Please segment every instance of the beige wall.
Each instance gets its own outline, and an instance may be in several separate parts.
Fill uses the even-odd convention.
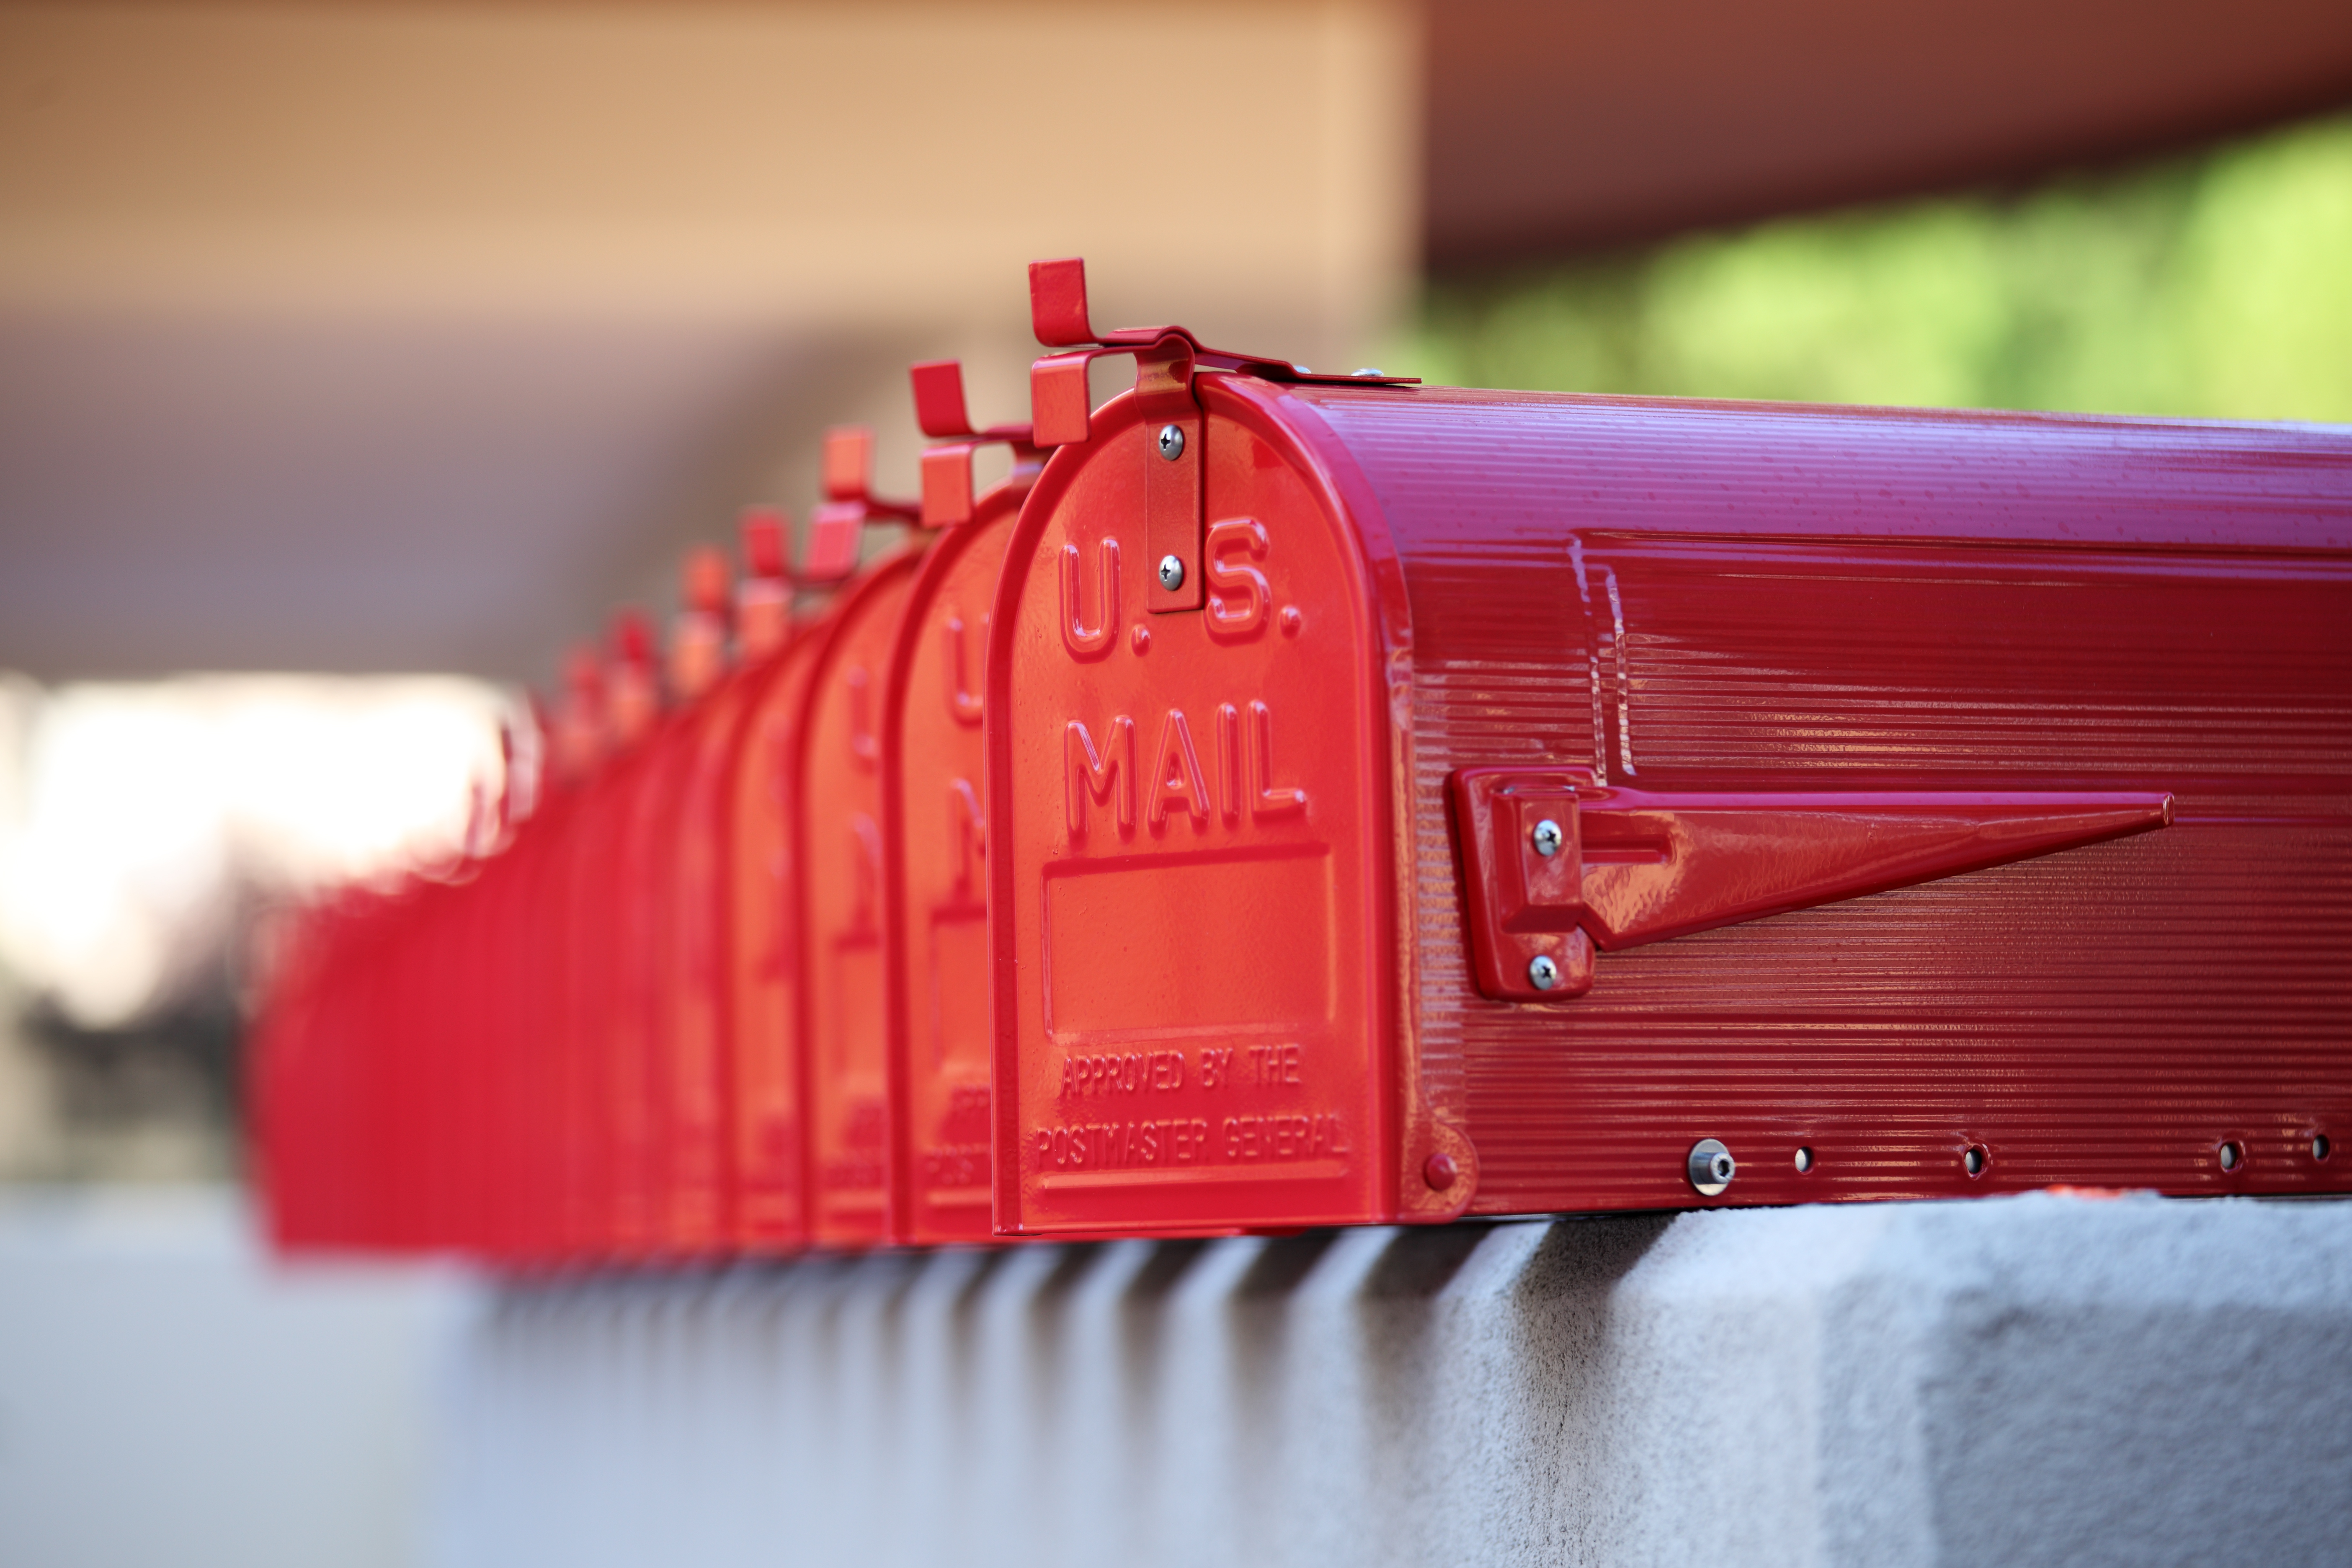
[[[64,436],[0,462],[65,467],[55,481],[0,489],[0,549],[37,547],[67,584],[101,579],[72,552],[148,502],[112,494],[89,527],[70,516],[83,468],[178,438],[200,418],[224,426],[218,473],[151,498],[160,528],[219,533],[205,572],[233,585],[240,540],[290,504],[258,477],[287,410],[259,394],[238,446],[237,399],[269,380],[309,386],[325,366],[348,365],[357,422],[424,425],[368,403],[388,360],[433,384],[441,422],[462,425],[467,398],[537,402],[559,421],[583,384],[646,380],[611,392],[574,444],[601,502],[576,519],[577,561],[488,594],[475,558],[472,593],[527,621],[433,662],[387,632],[359,656],[304,650],[371,608],[257,642],[273,607],[221,605],[240,637],[173,657],[152,616],[136,631],[159,651],[131,664],[512,665],[525,641],[539,669],[555,640],[621,591],[650,592],[682,542],[719,531],[744,499],[806,500],[816,431],[844,416],[877,423],[883,479],[912,486],[915,447],[903,380],[910,358],[965,354],[983,416],[1018,416],[1028,355],[1023,264],[1037,256],[1085,254],[1105,321],[1181,321],[1214,341],[1317,363],[1359,363],[1404,298],[1416,246],[1416,16],[1401,0],[623,5],[0,5],[0,341],[17,335],[16,381],[105,363],[123,374],[53,418]],[[37,605],[1,604],[0,665],[83,668],[104,595],[70,584],[48,597],[89,596],[68,657],[41,655]],[[473,488],[507,496],[541,560],[566,523],[530,521],[530,474],[486,475]],[[375,497],[374,533],[402,513],[384,479],[354,458],[345,489]],[[300,555],[337,526],[322,516],[274,546]],[[236,353],[255,343],[295,366],[248,376]],[[338,434],[305,428],[296,445],[324,465]],[[163,385],[198,390],[205,405],[184,416]],[[336,472],[308,474],[302,495],[335,492]],[[41,402],[45,388],[0,384],[0,395]],[[428,435],[414,455],[420,474],[439,460]]]
[[[498,306],[736,313],[835,325],[1000,313],[1005,271],[1039,252],[1084,248],[1139,303],[1182,292],[1191,310],[1356,325],[1389,305],[1414,238],[1408,183],[1417,80],[1402,12],[1363,3],[1032,4],[72,5],[0,11],[0,287],[10,300],[410,308]]]

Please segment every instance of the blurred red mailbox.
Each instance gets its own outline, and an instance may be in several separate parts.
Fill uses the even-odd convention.
[[[753,1254],[787,1253],[808,1244],[804,1062],[799,1034],[799,907],[793,767],[814,668],[839,607],[836,602],[803,626],[793,624],[789,598],[774,597],[757,608],[746,605],[742,712],[724,781],[728,823],[722,944],[732,1237],[736,1249]],[[863,514],[854,504],[827,503],[814,514],[798,582],[824,592],[849,579],[856,570]]]
[[[690,554],[685,572],[684,604],[671,639],[669,684],[681,710],[670,742],[676,749],[664,821],[667,852],[656,865],[655,1041],[663,1129],[658,1251],[674,1256],[703,1256],[722,1249],[729,1238],[726,1103],[719,936],[726,849],[725,784],[748,685],[728,668],[730,569],[723,551],[709,546]],[[746,586],[757,585],[761,568],[780,569],[781,561],[753,559]]]
[[[734,788],[750,720],[790,634],[790,588],[782,518],[770,510],[753,508],[740,522],[744,574],[733,604],[735,665],[721,675],[716,610],[678,642],[688,665],[708,664],[709,679],[689,668],[677,671],[676,684],[699,690],[675,816],[672,908],[667,925],[663,1007],[667,1058],[668,1172],[667,1247],[687,1257],[726,1250],[737,1237],[733,985],[728,961],[735,889],[762,887],[761,875],[737,868]],[[707,607],[725,599],[725,561],[702,557],[698,597]]]
[[[839,597],[815,649],[790,775],[795,810],[800,962],[798,1030],[805,1073],[811,1240],[824,1247],[866,1247],[890,1237],[889,1128],[884,994],[881,734],[884,693],[899,612],[927,540],[917,540],[872,563]],[[825,454],[825,488],[831,506],[855,509],[860,521],[918,521],[914,504],[879,500],[869,492],[870,433],[846,427],[829,434]]]
[[[913,367],[918,419],[925,435],[942,441],[924,454],[923,521],[943,531],[915,573],[897,629],[881,721],[893,1183],[897,1239],[919,1246],[985,1240],[992,1235],[990,1166],[990,1021],[987,952],[982,678],[989,614],[1005,542],[1041,464],[1026,424],[974,430],[966,413],[960,365],[946,360]],[[1011,475],[975,500],[971,458],[977,446],[993,443],[1013,448]]]
[[[1514,1213],[1979,1193],[2070,1183],[2201,1193],[2341,1191],[2352,1170],[2335,1147],[2352,1120],[2352,433],[2305,427],[1685,403],[1423,388],[1208,350],[1178,328],[1096,333],[1076,262],[1034,268],[1036,442],[1055,451],[1012,531],[991,627],[986,693],[998,1228],[1010,1233],[1171,1232]],[[1106,352],[1136,355],[1137,388],[1088,415],[1085,367]]]
[[[676,752],[664,716],[652,627],[643,614],[630,610],[615,616],[608,693],[614,753],[592,783],[597,812],[581,820],[593,869],[584,890],[584,946],[574,955],[575,979],[586,986],[587,1047],[600,1066],[598,1135],[593,1143],[600,1179],[593,1252],[620,1259],[643,1259],[658,1250],[662,1213],[662,1095],[653,1037],[658,921]]]

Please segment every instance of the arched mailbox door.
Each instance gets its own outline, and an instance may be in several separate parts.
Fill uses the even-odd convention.
[[[889,1240],[890,1176],[884,968],[881,735],[885,693],[900,608],[922,552],[918,544],[873,564],[845,595],[813,674],[796,778],[803,989],[800,1000],[810,1145],[812,1239],[821,1245],[860,1247]]]
[[[726,874],[725,965],[733,1239],[738,1249],[753,1254],[788,1252],[808,1242],[804,1168],[804,1098],[798,1036],[799,942],[791,766],[811,679],[830,620],[819,617],[746,672],[745,712],[726,779],[729,860]]]
[[[989,617],[1006,543],[1043,463],[1025,425],[975,429],[966,412],[960,363],[939,360],[912,367],[919,422],[926,436],[946,440],[924,453],[923,522],[941,530],[911,581],[895,636],[883,720],[885,927],[895,1239],[919,1247],[985,1240],[991,1236],[992,1038],[988,960],[984,721]],[[1006,479],[975,499],[971,458],[980,445],[1008,446],[1013,461]]]
[[[1243,401],[1212,408],[1206,443],[1207,595],[1199,612],[1153,614],[1156,569],[1142,527],[1152,427],[1129,396],[1094,416],[1092,441],[1049,462],[1011,539],[991,626],[989,864],[995,897],[997,1225],[1019,1233],[1186,1230],[1344,1222],[1390,1216],[1397,1209],[1394,1155],[1411,1089],[1399,1079],[1394,1009],[1411,982],[1396,966],[1384,648],[1395,636],[1375,610],[1371,563],[1336,523],[1341,502],[1282,426]]]
[[[884,770],[887,928],[896,943],[888,973],[895,1174],[899,1201],[898,1239],[918,1246],[987,1240],[992,1236],[989,1118],[992,1027],[989,1011],[983,690],[989,605],[1024,488],[1001,488],[982,500],[972,519],[941,533],[913,582],[899,626],[886,715]]]
[[[1628,1207],[1953,1194],[2065,1183],[2186,1192],[2327,1191],[2352,1185],[2341,1143],[2352,1118],[2352,436],[2331,430],[1617,400],[1322,384],[1227,369],[1192,376],[1197,423],[1139,417],[1133,394],[1065,433],[1013,540],[996,607],[989,698],[998,1226],[1013,1233],[1191,1229]],[[1202,466],[1192,530],[1153,489],[1163,423]]]

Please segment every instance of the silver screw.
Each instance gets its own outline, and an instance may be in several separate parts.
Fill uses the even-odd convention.
[[[1564,831],[1557,821],[1548,818],[1540,821],[1532,828],[1531,838],[1533,847],[1539,857],[1549,858],[1558,854],[1564,843]]]
[[[2241,1147],[2234,1142],[2224,1142],[2219,1149],[2219,1162],[2223,1171],[2233,1171],[2241,1161]]]
[[[1693,1186],[1701,1195],[1711,1197],[1723,1194],[1736,1175],[1736,1162],[1725,1143],[1709,1137],[1694,1144],[1687,1156],[1686,1174]]]
[[[1556,987],[1560,982],[1560,973],[1557,962],[1549,955],[1538,954],[1529,963],[1528,972],[1530,983],[1538,990],[1548,991]]]
[[[1157,576],[1163,589],[1172,592],[1181,588],[1185,579],[1185,563],[1176,555],[1171,553],[1164,556],[1158,564]]]
[[[1160,455],[1166,460],[1174,461],[1182,455],[1185,446],[1185,438],[1182,430],[1173,423],[1162,426],[1157,435],[1157,445]]]

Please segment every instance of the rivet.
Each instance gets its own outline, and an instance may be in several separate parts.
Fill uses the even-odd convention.
[[[1282,610],[1278,617],[1280,627],[1285,636],[1296,637],[1303,626],[1303,615],[1297,605],[1286,605]]]
[[[1971,1144],[1964,1152],[1963,1163],[1965,1173],[1972,1178],[1981,1175],[1989,1163],[1989,1152],[1981,1145]]]
[[[1157,577],[1163,589],[1173,592],[1181,587],[1185,578],[1185,563],[1176,555],[1171,553],[1162,557],[1157,567]]]
[[[1360,377],[1381,377],[1384,373],[1377,367],[1363,367],[1356,370],[1353,374]]]
[[[1459,1177],[1459,1171],[1455,1162],[1450,1155],[1441,1151],[1430,1154],[1424,1163],[1423,1174],[1426,1184],[1433,1191],[1444,1192],[1452,1187]]]
[[[1814,1152],[1810,1147],[1800,1146],[1796,1151],[1794,1157],[1795,1169],[1801,1173],[1808,1173],[1814,1164]]]
[[[1703,1196],[1717,1196],[1727,1190],[1736,1175],[1736,1162],[1726,1145],[1718,1140],[1707,1137],[1692,1145],[1686,1160],[1686,1175],[1694,1188]]]
[[[1545,858],[1555,856],[1564,845],[1564,834],[1559,823],[1547,817],[1536,824],[1531,833],[1531,842],[1537,853]]]
[[[1157,448],[1163,460],[1173,461],[1181,457],[1185,447],[1185,437],[1182,430],[1174,424],[1161,426],[1157,435]]]
[[[2317,1161],[2324,1161],[2328,1158],[2331,1151],[2330,1140],[2324,1134],[2315,1134],[2312,1138],[2310,1147],[2312,1157]]]
[[[2234,1141],[2225,1141],[2219,1146],[2218,1156],[2221,1169],[2226,1172],[2234,1171],[2242,1162],[2242,1152],[2241,1145]]]
[[[1528,971],[1529,981],[1538,990],[1548,991],[1557,986],[1560,979],[1559,968],[1555,960],[1547,954],[1538,954],[1530,962]]]
[[[1139,623],[1133,626],[1130,636],[1131,646],[1135,654],[1141,655],[1148,650],[1150,641],[1150,632],[1148,626]]]

